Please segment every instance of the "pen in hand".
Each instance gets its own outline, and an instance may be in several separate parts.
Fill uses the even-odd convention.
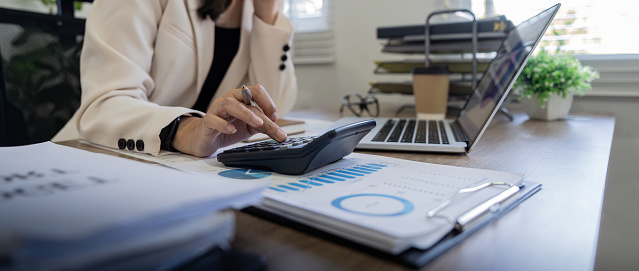
[[[257,106],[253,99],[251,94],[248,88],[244,85],[243,84],[241,88],[243,99],[244,99],[244,103],[247,105]]]
[[[247,105],[255,106],[256,107],[260,110],[262,110],[254,101],[250,92],[248,88],[244,85],[241,85],[241,90],[244,102]],[[276,136],[272,138],[277,140],[281,142],[287,139],[287,136],[285,132],[275,125],[278,129],[277,133],[276,131]]]

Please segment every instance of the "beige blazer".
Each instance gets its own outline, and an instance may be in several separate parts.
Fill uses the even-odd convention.
[[[203,20],[196,12],[202,0],[96,0],[87,19],[81,62],[81,76],[82,94],[81,105],[70,121],[54,138],[55,142],[82,138],[93,143],[117,149],[122,139],[139,143],[131,151],[149,153],[157,156],[160,152],[159,132],[176,117],[190,113],[203,114],[190,108],[196,101],[212,63],[215,25],[210,18]],[[241,39],[238,51],[212,100],[241,85],[262,84],[277,106],[279,116],[283,116],[293,108],[297,93],[296,79],[288,49],[292,38],[293,28],[285,17],[279,14],[274,25],[266,24],[253,14],[253,0],[244,0],[241,25]]]

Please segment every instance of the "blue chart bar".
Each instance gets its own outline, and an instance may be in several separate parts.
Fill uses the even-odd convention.
[[[335,177],[327,175],[321,175],[320,177],[332,180],[339,181],[345,181],[345,179]]]
[[[379,164],[370,163],[366,165],[361,165],[350,168],[336,170],[317,177],[310,177],[309,180],[301,180],[298,182],[292,182],[285,185],[278,185],[274,187],[268,187],[272,190],[280,192],[295,191],[302,189],[312,188],[314,186],[321,186],[324,184],[332,184],[336,181],[342,182],[348,179],[354,179],[358,177],[366,176],[366,174],[371,174],[378,171],[387,166]]]
[[[351,179],[356,178],[354,177],[349,175],[341,174],[333,172],[329,172],[331,173],[326,173],[328,174],[339,177]]]
[[[353,169],[367,172],[372,173],[372,172],[376,172],[378,169],[367,168],[363,167],[354,167]]]
[[[321,182],[330,184],[331,183],[335,183],[332,181],[316,177],[312,177],[309,179]]]
[[[311,188],[311,186],[307,184],[305,185],[297,183],[289,183],[289,185],[298,187],[303,189],[310,188]]]
[[[306,180],[301,180],[298,182],[309,184],[316,186],[322,186],[322,184],[320,183],[315,182]]]
[[[357,176],[366,176],[363,174],[351,171],[347,169],[343,170],[336,171],[344,174],[347,174]]]
[[[379,170],[383,168],[379,167],[368,165],[362,165],[360,166],[368,169],[377,170]]]
[[[285,185],[279,185],[277,186],[290,190],[297,191],[300,189],[295,188]]]
[[[354,168],[351,168],[347,169],[343,169],[346,171],[355,173],[366,174],[370,174],[374,171],[371,171],[359,170]],[[360,175],[363,176],[365,175]]]

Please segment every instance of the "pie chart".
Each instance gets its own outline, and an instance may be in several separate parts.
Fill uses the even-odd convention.
[[[271,175],[271,172],[262,170],[250,169],[231,169],[233,170],[228,170],[220,172],[217,174],[220,176],[233,179],[260,179],[268,177]]]
[[[381,194],[352,194],[334,199],[331,203],[333,206],[344,211],[361,215],[370,216],[386,217],[391,216],[397,216],[407,214],[414,210],[414,205],[408,200],[393,195]]]

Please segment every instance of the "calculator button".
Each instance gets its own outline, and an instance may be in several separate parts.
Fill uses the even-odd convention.
[[[286,145],[279,146],[279,150],[284,150],[290,148],[291,146],[290,144],[286,144]]]

